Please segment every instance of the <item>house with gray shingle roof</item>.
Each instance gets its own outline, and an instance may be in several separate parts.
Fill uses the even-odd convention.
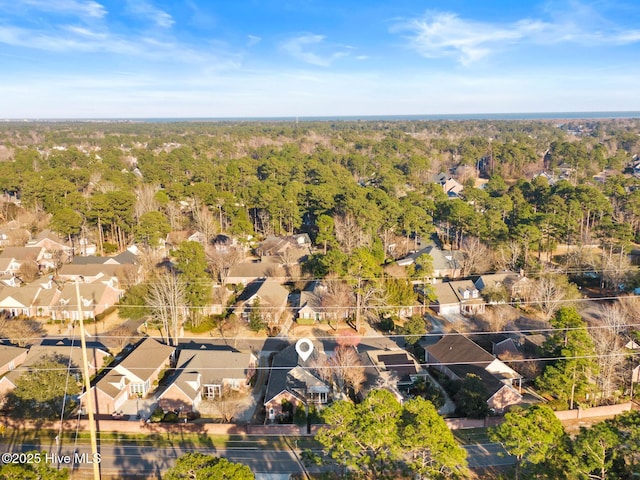
[[[461,272],[461,267],[463,263],[462,258],[462,252],[458,250],[443,250],[433,239],[428,245],[417,251],[410,254],[404,258],[397,261],[396,264],[405,267],[411,265],[422,255],[428,255],[432,258],[433,273],[432,277],[435,279],[451,279],[459,277]]]
[[[202,401],[208,399],[213,400],[222,396],[226,391],[247,392],[249,388],[249,382],[255,371],[257,360],[256,356],[252,354],[226,350],[209,350],[205,349],[197,350],[181,349],[179,353],[177,364],[178,375],[175,379],[158,398],[160,406],[165,410],[176,410],[197,412]]]
[[[320,406],[328,402],[331,389],[328,384],[316,375],[312,366],[323,353],[320,351],[321,345],[315,344],[312,356],[305,361],[298,356],[295,345],[291,345],[274,355],[265,393],[264,403],[267,415],[267,420],[272,422],[284,414],[283,407],[283,401],[290,402],[295,409],[315,405]]]
[[[41,343],[30,348],[25,359],[20,367],[6,373],[0,380],[0,393],[7,393],[15,388],[17,379],[30,367],[47,358],[55,358],[62,364],[69,366],[69,370],[79,383],[82,379],[82,353],[79,339],[64,337],[46,337]],[[93,376],[104,366],[105,362],[110,355],[107,349],[100,342],[88,342],[87,346],[89,374]]]
[[[449,334],[444,336],[437,343],[426,348],[427,363],[440,371],[449,378],[453,380],[462,380],[469,374],[476,375],[481,378],[488,392],[487,402],[488,406],[498,412],[504,411],[507,406],[519,403],[523,400],[519,390],[522,376],[468,338],[460,334]],[[514,383],[518,385],[518,389],[514,387]]]
[[[263,318],[271,327],[280,325],[286,312],[288,301],[289,291],[276,280],[270,278],[264,279],[266,280],[254,282],[248,285],[238,298],[238,302],[236,308],[236,315],[241,316],[248,319],[250,311],[257,305],[259,305]]]
[[[96,410],[99,414],[112,414],[117,411],[128,398],[144,398],[148,396],[162,371],[170,367],[175,348],[161,343],[152,338],[147,337],[135,346],[132,350],[124,359],[114,366],[91,387],[97,405]],[[80,398],[84,398],[84,393]]]

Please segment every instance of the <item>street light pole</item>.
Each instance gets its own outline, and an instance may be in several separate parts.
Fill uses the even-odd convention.
[[[83,367],[83,373],[86,396],[85,394],[89,426],[92,452],[92,462],[93,466],[94,480],[100,480],[100,469],[97,445],[96,423],[95,423],[93,399],[91,395],[91,389],[89,372],[87,351],[82,308],[78,277],[75,281],[77,304],[77,312],[79,317],[80,333]]]

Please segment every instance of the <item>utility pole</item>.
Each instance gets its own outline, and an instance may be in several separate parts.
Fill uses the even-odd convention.
[[[85,394],[89,426],[92,454],[91,460],[93,465],[94,480],[100,480],[100,467],[98,457],[96,425],[95,421],[93,399],[91,395],[90,380],[84,323],[79,284],[78,277],[75,281],[77,304],[77,309],[79,318],[81,347],[82,351],[83,373],[86,396]]]
[[[355,322],[356,332],[358,333],[360,332],[361,314],[361,277],[358,277],[358,284],[356,294],[356,317]]]

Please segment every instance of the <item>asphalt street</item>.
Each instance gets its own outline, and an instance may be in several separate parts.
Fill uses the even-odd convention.
[[[255,447],[228,448],[205,447],[201,448],[185,447],[159,447],[124,445],[101,445],[100,450],[100,468],[103,475],[124,478],[136,475],[160,478],[160,474],[175,464],[175,459],[186,453],[195,451],[225,457],[232,461],[246,464],[256,473],[286,474],[302,472],[304,467],[300,462],[295,451],[289,450],[265,450]],[[73,479],[90,478],[94,467],[87,461],[91,450],[88,445],[80,445],[75,448],[71,446],[63,446],[58,453],[54,445],[50,452],[58,454],[56,458],[49,457],[46,461],[74,470]],[[465,445],[468,454],[469,466],[474,467],[509,465],[514,463],[514,457],[504,456],[504,449],[499,444]],[[26,444],[12,447],[0,442],[2,452],[22,452],[42,449],[42,445]],[[68,464],[66,456],[70,457]]]

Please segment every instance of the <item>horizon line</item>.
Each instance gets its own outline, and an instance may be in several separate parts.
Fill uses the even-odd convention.
[[[134,117],[120,116],[108,117],[8,117],[0,119],[4,123],[16,122],[23,123],[52,122],[153,122],[157,123],[166,122],[222,122],[245,121],[276,121],[301,122],[322,121],[393,120],[554,120],[569,119],[573,120],[608,119],[627,119],[640,118],[640,110],[616,110],[604,111],[576,111],[512,112],[456,113],[421,114],[381,114],[359,115],[291,115],[255,116],[147,116]]]

